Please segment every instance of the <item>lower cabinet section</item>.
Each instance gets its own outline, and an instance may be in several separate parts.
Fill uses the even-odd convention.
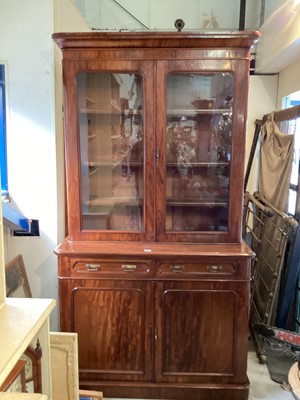
[[[60,271],[69,271],[60,280],[61,331],[78,332],[79,371],[80,387],[85,389],[102,390],[104,397],[119,397],[220,400],[248,399],[247,362],[249,295],[249,257],[218,259],[218,263],[212,261],[204,268],[207,258],[189,260],[186,269],[182,259],[179,267],[164,260],[163,264],[165,273],[161,273],[162,260],[150,259],[141,261],[141,270],[138,259],[131,262],[122,259],[118,270],[116,261],[111,261],[114,268],[109,272],[109,259],[88,259],[87,264],[99,265],[99,268],[84,272],[82,267],[73,272],[72,265],[84,265],[85,261],[75,260],[71,257],[60,257]],[[125,271],[121,265],[136,265]]]

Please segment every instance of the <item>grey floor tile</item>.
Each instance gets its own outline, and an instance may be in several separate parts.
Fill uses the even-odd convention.
[[[266,364],[262,365],[259,363],[255,351],[249,351],[248,356],[248,376],[250,383],[250,387],[249,396],[248,400],[295,400],[294,396],[289,390],[285,390],[281,385],[273,381],[270,377],[270,375]],[[124,400],[122,399],[106,399],[109,400]]]
[[[248,376],[250,383],[250,389],[249,400],[295,400],[293,395],[289,390],[284,390],[281,385],[273,381],[270,377],[270,375],[266,364],[260,365],[255,352],[248,352]]]

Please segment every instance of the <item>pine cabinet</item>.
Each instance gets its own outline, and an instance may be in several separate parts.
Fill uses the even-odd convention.
[[[61,330],[78,332],[80,387],[102,390],[105,397],[122,397],[192,399],[246,399],[248,395],[247,358],[250,259],[254,255],[241,239],[244,157],[250,47],[259,36],[257,32],[214,33],[176,32],[95,32],[91,33],[57,33],[52,36],[63,52],[63,79],[65,91],[65,140],[68,222],[68,236],[55,251],[59,258],[59,278]]]

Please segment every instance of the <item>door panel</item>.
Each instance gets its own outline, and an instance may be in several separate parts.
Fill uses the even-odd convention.
[[[71,330],[78,333],[78,347],[80,380],[123,380],[142,381],[151,379],[152,363],[151,349],[152,343],[151,282],[115,281],[103,280],[105,281],[80,280],[75,283],[73,287],[69,287],[71,309]]]
[[[154,236],[153,216],[154,212],[153,187],[153,145],[154,141],[153,128],[153,61],[113,61],[107,62],[103,61],[73,62],[65,61],[64,65],[69,71],[64,77],[65,88],[69,94],[68,109],[73,118],[66,116],[66,136],[68,177],[76,177],[74,181],[68,183],[68,212],[69,234],[71,238],[82,240],[153,240]],[[74,140],[74,134],[78,131],[78,142]]]
[[[157,62],[157,99],[159,112],[157,120],[157,145],[159,157],[157,164],[157,195],[156,200],[158,217],[157,221],[157,240],[164,241],[234,242],[241,240],[241,207],[244,155],[239,152],[234,152],[235,147],[244,143],[244,121],[236,117],[245,113],[244,102],[239,101],[239,95],[236,90],[238,70],[238,64],[233,60],[227,61],[211,59],[209,65],[205,60],[190,61],[182,60]],[[247,62],[243,65],[246,69]]]
[[[245,299],[236,285],[231,283],[195,282],[160,282],[156,293],[157,319],[157,336],[156,347],[158,356],[156,366],[157,380],[165,382],[173,382],[180,377],[180,382],[189,382],[206,381],[209,374],[211,381],[220,382],[225,377],[233,382],[239,374],[238,363],[244,364],[247,351],[247,343],[240,343],[241,347],[237,346],[239,331],[243,331],[247,335],[247,321],[241,313],[240,308]],[[239,350],[239,359],[236,357]]]

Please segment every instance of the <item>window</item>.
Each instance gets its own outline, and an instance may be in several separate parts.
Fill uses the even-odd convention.
[[[300,120],[299,113],[297,118],[287,121],[287,125],[286,128],[288,132],[295,135],[294,150],[294,154],[292,168],[290,183],[288,205],[288,213],[297,218],[299,218],[299,196],[300,190],[299,186],[300,166]],[[282,99],[282,108],[284,109],[300,105],[300,90],[287,96]]]
[[[0,64],[0,160],[1,182],[1,190],[2,196],[8,195],[7,165],[7,158],[6,135],[6,111],[5,88],[5,66],[2,64]]]
[[[291,130],[295,134],[294,153],[290,183],[289,194],[288,213],[296,217],[297,199],[299,191],[298,185],[299,183],[300,155],[300,119],[298,118],[290,122]]]

